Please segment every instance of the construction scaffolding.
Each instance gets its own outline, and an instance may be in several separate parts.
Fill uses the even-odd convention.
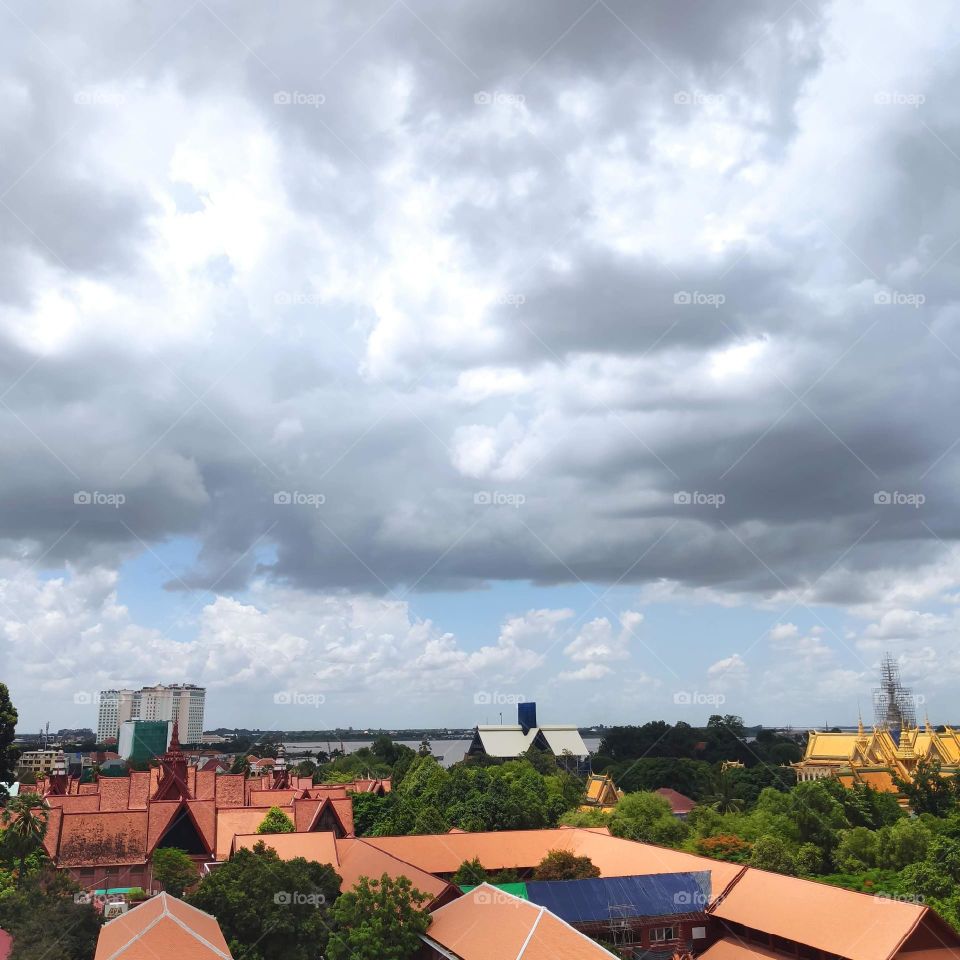
[[[876,727],[900,734],[902,730],[916,728],[916,702],[911,689],[903,686],[900,676],[899,665],[891,655],[887,653],[881,664],[881,685],[873,691],[875,721]]]
[[[618,904],[608,903],[608,934],[609,942],[620,952],[626,948],[633,947],[637,942],[637,936],[633,923],[636,917],[636,907],[630,903],[624,903]]]

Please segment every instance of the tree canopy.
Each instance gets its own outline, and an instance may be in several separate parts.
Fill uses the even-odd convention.
[[[198,873],[192,861],[185,850],[170,848],[159,848],[154,851],[152,858],[153,878],[166,891],[175,897],[182,898],[185,890],[198,879]]]
[[[197,888],[188,899],[191,904],[214,915],[220,924],[235,960],[312,960],[325,953],[331,923],[330,911],[339,893],[340,879],[331,866],[298,858],[282,861],[275,851],[259,841],[252,850],[241,849],[214,872],[203,878]]]
[[[430,923],[429,912],[424,905],[430,900],[429,896],[414,888],[408,878],[401,876],[394,880],[384,873],[379,879],[361,877],[354,890],[343,893],[333,907],[332,918],[335,926],[327,945],[327,960],[410,960],[419,954],[422,943],[420,936],[427,931]]]

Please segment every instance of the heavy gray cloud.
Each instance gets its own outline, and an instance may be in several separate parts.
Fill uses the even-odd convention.
[[[943,558],[957,533],[957,315],[956,178],[960,147],[950,6],[933,4],[921,32],[912,12],[893,5],[549,3],[460,5],[410,2],[349,5],[185,3],[172,7],[34,5],[5,13],[0,229],[2,256],[0,538],[9,555],[44,564],[111,565],[175,534],[200,538],[196,565],[174,571],[169,588],[242,589],[253,576],[308,590],[474,587],[490,580],[674,582],[760,596],[808,587],[833,603],[867,603],[881,576]],[[124,494],[123,507],[74,504],[77,490]],[[874,503],[877,492],[924,493],[924,505]],[[279,492],[324,496],[324,502],[274,503]],[[681,492],[714,495],[714,502],[675,503]]]

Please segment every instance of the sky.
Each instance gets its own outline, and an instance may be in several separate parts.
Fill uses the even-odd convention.
[[[513,717],[517,700],[537,700],[541,722],[636,723],[734,713],[755,724],[869,723],[880,658],[889,650],[932,722],[957,722],[960,421],[960,112],[955,5],[880,2],[624,0],[259,2],[13,2],[0,5],[0,673],[27,729],[94,726],[98,690],[164,681],[207,686],[207,727],[463,726]]]

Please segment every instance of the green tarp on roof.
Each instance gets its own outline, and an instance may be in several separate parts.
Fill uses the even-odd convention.
[[[510,883],[489,884],[500,890],[524,900],[529,900],[526,883],[520,882],[512,882]],[[463,893],[467,893],[475,889],[476,885],[461,885],[460,888]]]

